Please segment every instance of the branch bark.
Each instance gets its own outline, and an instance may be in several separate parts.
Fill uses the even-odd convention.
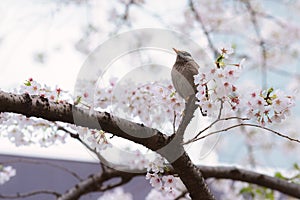
[[[271,189],[276,190],[282,193],[296,198],[300,198],[300,185],[293,183],[274,177],[260,173],[255,172],[248,170],[235,167],[228,167],[220,166],[216,167],[212,166],[198,166],[194,169],[201,171],[205,179],[211,178],[222,179],[227,179],[245,182],[258,185],[259,186],[266,187]],[[132,178],[136,176],[144,176],[146,173],[128,173],[116,171],[104,175],[100,172],[94,175],[89,177],[73,187],[65,194],[61,196],[61,200],[74,199],[78,197],[87,193],[87,191],[83,188],[90,188],[89,192],[94,191],[99,191],[99,187],[103,182],[109,178],[120,177],[124,177],[124,176]],[[177,174],[177,172],[172,169],[167,174]],[[128,182],[121,182],[120,183],[124,184]]]
[[[90,177],[71,188],[65,193],[58,198],[58,200],[76,200],[80,198],[81,196],[90,192],[94,192],[96,191],[103,192],[105,191],[121,185],[125,184],[131,180],[134,176],[140,175],[142,174],[123,172],[111,169],[104,172],[100,172],[92,175]],[[118,176],[122,180],[114,185],[104,185],[104,182],[114,178],[118,178]]]
[[[102,130],[113,134],[116,136],[124,138],[143,145],[152,150],[155,151],[166,145],[168,137],[164,134],[157,130],[147,127],[142,124],[135,123],[128,120],[116,117],[106,112],[97,112],[91,115],[88,110],[81,109],[68,103],[58,103],[50,101],[48,99],[38,96],[31,96],[28,94],[23,94],[19,95],[0,91],[0,112],[9,112],[22,114],[28,117],[39,117],[51,121],[59,121],[77,125],[94,129]]]
[[[68,103],[60,103],[52,102],[45,98],[38,96],[31,96],[28,94],[19,95],[0,91],[0,112],[10,112],[22,114],[28,117],[39,117],[51,121],[59,121],[69,123],[94,129],[102,130],[132,141],[142,145],[160,154],[168,160],[172,164],[190,193],[193,199],[199,199],[200,197],[204,197],[204,199],[213,199],[204,180],[200,171],[195,169],[195,167],[186,153],[182,145],[181,135],[185,130],[187,124],[185,123],[185,128],[181,129],[182,133],[178,133],[178,137],[169,137],[157,130],[147,127],[142,124],[135,123],[121,118],[116,117],[106,112],[96,112],[92,114],[87,110],[80,109]],[[193,117],[193,113],[188,112],[187,116]],[[193,107],[196,105],[188,104]],[[186,109],[191,110],[187,106]],[[185,172],[180,172],[182,170]]]
[[[184,149],[183,144],[183,137],[186,129],[188,125],[194,116],[194,112],[198,107],[195,103],[196,99],[195,95],[191,95],[186,102],[185,107],[183,114],[183,118],[182,119],[171,143],[168,144],[168,150],[164,152],[161,152],[164,157],[169,161],[187,188],[189,192],[192,199],[196,199],[203,200],[201,199],[211,200],[215,199],[213,195],[207,185],[201,172],[192,162],[190,158]]]
[[[269,188],[294,197],[299,198],[300,198],[300,185],[290,182],[274,177],[260,173],[255,172],[244,169],[240,169],[236,167],[219,167],[203,166],[199,166],[199,168],[202,172],[204,177],[207,178],[228,179],[246,182],[250,183]]]

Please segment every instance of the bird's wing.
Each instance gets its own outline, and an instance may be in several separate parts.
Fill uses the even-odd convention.
[[[194,83],[194,75],[198,74],[198,69],[199,67],[197,63],[193,61],[183,64],[185,66],[175,65],[174,66],[171,73],[172,75],[172,81],[175,88],[179,95],[184,98],[191,95],[196,93],[196,87]]]

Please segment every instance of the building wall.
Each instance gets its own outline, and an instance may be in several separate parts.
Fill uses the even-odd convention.
[[[63,194],[64,192],[78,183],[78,180],[63,170],[50,166],[47,164],[33,164],[32,161],[36,161],[42,163],[49,163],[61,166],[69,170],[74,171],[83,178],[87,177],[92,174],[101,170],[99,164],[93,163],[69,161],[44,159],[38,158],[29,158],[6,155],[0,155],[0,164],[9,161],[16,161],[18,162],[9,164],[17,170],[17,175],[8,182],[0,186],[0,194],[5,195],[12,195],[18,193],[26,193],[39,190],[47,190],[56,191]],[[126,192],[130,192],[133,194],[134,200],[139,200],[144,199],[146,195],[151,189],[149,182],[143,176],[135,178],[123,187]],[[53,199],[53,196],[43,195],[31,196],[33,197],[24,198],[24,200],[44,200]],[[101,193],[94,193],[83,196],[80,200],[90,200],[97,199],[97,197],[101,196]],[[21,159],[28,160],[23,163]]]

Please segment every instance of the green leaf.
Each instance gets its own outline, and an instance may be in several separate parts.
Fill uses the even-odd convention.
[[[274,191],[272,190],[267,190],[267,191],[265,195],[266,199],[273,200],[275,199],[274,195]]]
[[[295,168],[293,169],[300,170],[300,168],[298,164],[296,163],[294,163],[293,167]]]
[[[253,193],[253,188],[250,186],[246,187],[245,187],[240,190],[239,194],[250,194],[253,198],[255,195],[254,191]]]
[[[269,94],[273,92],[275,90],[272,88],[273,87],[269,88],[267,93]]]
[[[176,93],[176,91],[175,91],[170,94],[170,98],[172,98]]]
[[[29,86],[31,86],[31,82],[27,80],[24,84],[24,85]]]
[[[262,195],[263,195],[263,192],[261,188],[257,188],[255,191],[257,194]]]
[[[219,63],[223,61],[224,57],[222,54],[220,55],[219,56],[216,61],[216,63]]]
[[[77,105],[81,102],[82,98],[81,96],[77,96],[76,101],[75,99],[74,105]]]
[[[276,172],[274,176],[277,178],[281,179],[286,180],[287,178],[283,176],[280,172]]]

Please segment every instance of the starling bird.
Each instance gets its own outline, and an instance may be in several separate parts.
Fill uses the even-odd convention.
[[[191,56],[191,54],[185,51],[180,51],[174,48],[173,49],[177,55],[176,61],[174,65],[173,66],[171,73],[172,81],[177,93],[183,98],[187,100],[189,96],[194,95],[195,95],[197,91],[196,86],[194,82],[194,75],[198,74],[198,70],[199,66],[194,60]]]

